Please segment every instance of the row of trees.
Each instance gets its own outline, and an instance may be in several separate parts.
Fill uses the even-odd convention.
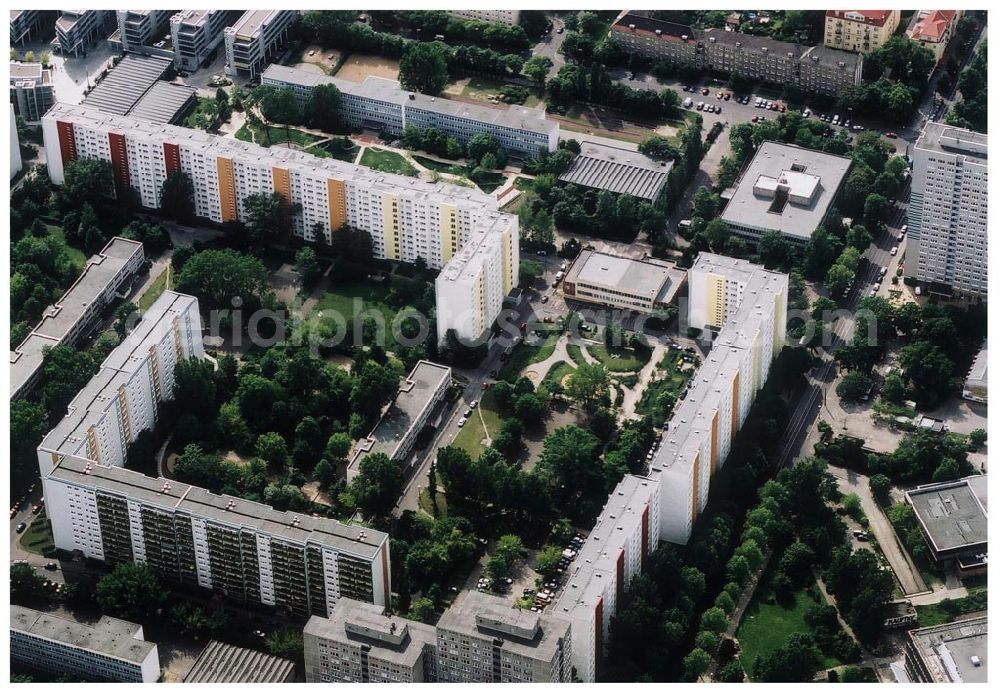
[[[510,25],[463,19],[439,10],[425,11],[414,10],[410,11],[372,11],[372,18],[390,27],[403,26],[419,33],[422,40],[429,40],[437,35],[443,35],[449,43],[472,43],[503,52],[519,52],[528,48],[533,44],[527,32],[521,25]]]
[[[340,92],[334,84],[322,84],[313,87],[304,104],[300,105],[291,87],[275,87],[268,85],[261,85],[252,92],[252,99],[248,97],[248,106],[259,105],[261,112],[267,120],[287,125],[303,125],[330,133],[342,132],[343,124],[340,116],[342,99]]]
[[[985,133],[987,130],[988,58],[986,41],[984,41],[974,57],[960,74],[958,79],[957,88],[962,94],[962,99],[956,103],[946,118],[949,124]],[[958,32],[957,36],[964,35]],[[967,18],[963,17],[961,21]]]
[[[612,79],[602,63],[594,61],[587,70],[584,66],[574,64],[566,65],[547,83],[548,104],[550,109],[562,113],[582,101],[610,106],[640,117],[658,120],[676,115],[681,98],[674,89],[664,89],[659,92],[632,88]]]

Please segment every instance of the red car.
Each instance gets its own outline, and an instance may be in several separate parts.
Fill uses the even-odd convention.
[[[703,96],[708,96],[710,92],[711,91],[707,88],[703,88],[701,92]]]
[[[897,138],[899,136],[894,132],[887,132],[885,136],[888,138],[893,139]]]

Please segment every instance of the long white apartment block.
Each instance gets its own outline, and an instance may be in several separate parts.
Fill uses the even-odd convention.
[[[88,106],[58,103],[46,114],[42,124],[50,177],[55,184],[63,183],[65,163],[78,158],[96,158],[110,161],[118,179],[136,189],[143,207],[159,209],[162,184],[168,174],[180,170],[188,174],[194,184],[196,215],[220,224],[245,219],[244,200],[252,194],[277,192],[295,206],[294,233],[307,241],[332,240],[332,234],[346,225],[367,232],[372,238],[375,257],[410,263],[422,257],[431,269],[443,269],[437,289],[451,296],[479,282],[483,299],[457,308],[439,298],[437,320],[439,336],[452,328],[468,339],[479,338],[498,316],[502,300],[516,283],[519,263],[518,217],[497,212],[497,199],[480,191],[446,184],[433,184],[408,177],[377,172],[362,166],[281,148],[268,148],[199,131],[104,112]],[[451,287],[451,281],[461,281],[462,289]]]
[[[530,109],[515,104],[505,108],[493,108],[404,90],[398,81],[371,75],[360,83],[282,65],[271,65],[262,73],[262,84],[282,88],[291,88],[300,104],[304,104],[315,87],[326,84],[335,86],[341,93],[341,115],[346,124],[355,129],[373,129],[399,136],[408,125],[420,128],[435,128],[465,144],[475,135],[481,133],[494,135],[507,153],[528,157],[536,156],[542,150],[551,152],[557,150],[559,138],[559,123],[546,118],[544,109]]]
[[[390,566],[388,534],[363,527],[343,524],[335,520],[275,510],[266,505],[226,495],[215,495],[208,490],[114,466],[105,466],[78,456],[66,456],[42,480],[55,546],[112,564],[125,563],[145,564],[162,579],[208,590],[230,600],[276,607],[297,616],[328,615],[341,595],[387,607],[390,601]]]
[[[227,74],[235,75],[241,73],[249,74],[251,78],[256,77],[261,71],[269,59],[277,55],[282,44],[288,40],[290,32],[300,15],[299,10],[247,10],[232,26],[225,28],[226,70]]]
[[[964,295],[985,297],[987,293],[988,210],[988,135],[929,121],[912,150],[913,165],[910,203],[908,209],[908,232],[904,275],[922,283],[932,292],[948,293],[952,291]]]
[[[212,53],[222,41],[230,12],[229,10],[198,10],[188,9],[174,14],[170,19],[171,42],[174,52],[175,67],[180,70],[197,70],[208,61]]]
[[[104,615],[95,624],[87,624],[58,615],[11,604],[10,609],[10,659],[34,670],[73,676],[82,680],[139,683],[155,683],[161,674],[157,645],[144,640],[142,625]]]
[[[513,26],[518,24],[520,16],[520,10],[507,9],[505,10],[448,10],[448,14],[452,15],[459,18]]]
[[[179,361],[204,356],[197,298],[166,290],[149,309],[133,330],[105,359],[99,371],[70,402],[67,414],[42,440],[37,450],[40,472],[43,479],[63,458],[72,457],[112,466],[124,466],[128,447],[143,430],[152,429],[156,424],[159,403],[173,398],[174,369]]]
[[[661,486],[657,480],[627,474],[613,491],[594,526],[570,567],[563,590],[553,606],[551,613],[570,620],[572,635],[572,659],[577,677],[583,682],[595,682],[599,665],[604,656],[611,620],[617,612],[617,604],[634,577],[644,567],[646,558],[657,546],[660,539],[661,513],[666,510],[661,506]]]
[[[756,395],[768,377],[771,363],[783,346],[786,332],[788,275],[769,271],[745,261],[702,252],[689,271],[689,326],[718,332],[713,347],[691,380],[686,393],[673,412],[666,435],[651,464],[649,476],[661,483],[661,538],[672,543],[687,544],[695,520],[706,505],[712,476],[725,462],[733,439],[745,420]]]
[[[44,312],[40,321],[20,345],[10,352],[10,397],[14,399],[24,395],[37,381],[43,361],[45,349],[62,345],[73,345],[91,327],[102,312],[115,298],[119,290],[143,264],[144,258],[143,244],[115,236],[98,254],[90,258],[82,273],[61,298]]]

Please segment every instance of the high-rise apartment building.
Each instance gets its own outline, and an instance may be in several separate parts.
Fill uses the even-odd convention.
[[[52,43],[53,48],[63,55],[78,57],[86,54],[87,50],[99,39],[105,35],[109,27],[109,19],[113,18],[111,10],[62,10],[61,15],[55,23],[56,37]]]
[[[296,616],[327,615],[341,596],[388,606],[391,595],[388,534],[358,526],[346,525],[334,520],[278,511],[264,504],[213,493],[198,487],[113,466],[104,466],[80,456],[66,456],[42,480],[55,546],[112,564],[133,562],[146,565],[164,580],[208,589],[229,600],[279,607]]]
[[[895,32],[899,25],[901,13],[899,9],[892,10],[826,10],[824,31],[824,46],[856,53],[870,53],[881,47]]]
[[[61,298],[44,312],[40,321],[22,343],[10,352],[10,398],[19,398],[29,391],[37,381],[46,348],[73,344],[91,328],[102,313],[119,294],[121,288],[129,281],[142,265],[145,259],[142,243],[115,236],[100,252],[89,259],[82,273]]]
[[[116,10],[117,23],[122,49],[126,51],[133,51],[149,45],[161,38],[166,27],[171,11],[160,9],[144,9],[142,10]]]
[[[345,225],[370,233],[375,257],[411,263],[422,257],[431,269],[444,269],[436,282],[439,292],[437,322],[439,336],[451,328],[469,340],[483,335],[499,315],[503,298],[517,282],[519,259],[517,216],[498,213],[496,198],[478,191],[446,184],[433,184],[408,177],[377,172],[365,167],[282,148],[268,148],[203,132],[105,113],[94,108],[59,103],[43,118],[43,131],[52,182],[62,184],[64,164],[76,158],[99,158],[111,162],[118,185],[135,189],[144,208],[159,208],[162,183],[171,171],[185,171],[193,182],[196,215],[218,223],[245,219],[244,199],[256,193],[279,193],[295,207],[293,232],[307,241],[332,240],[332,234]],[[464,291],[476,301],[452,299]]]
[[[72,457],[93,461],[102,465],[124,466],[128,448],[141,432],[156,427],[159,403],[173,398],[174,370],[179,361],[204,356],[201,334],[201,321],[196,298],[166,290],[149,309],[135,328],[105,359],[99,371],[70,402],[67,414],[42,440],[37,450],[40,472],[43,479],[63,458]]]
[[[223,40],[225,30],[232,12],[228,10],[192,10],[188,9],[174,14],[170,19],[171,42],[173,47],[175,66],[178,70],[197,70],[209,61],[213,52]]]
[[[503,149],[512,155],[530,158],[538,155],[540,151],[556,151],[559,139],[559,124],[546,118],[544,109],[530,109],[515,104],[505,108],[495,108],[405,91],[397,81],[371,75],[360,83],[281,65],[269,65],[262,75],[262,84],[293,90],[300,105],[304,105],[314,88],[321,85],[334,85],[341,93],[340,115],[346,124],[355,129],[373,129],[397,136],[408,126],[437,129],[465,144],[474,136],[481,133],[495,136]]]
[[[57,615],[17,605],[10,605],[10,659],[34,670],[75,677],[89,681],[155,683],[161,674],[157,645],[144,640],[142,625],[106,616],[93,624],[87,624]]]
[[[745,261],[701,252],[689,272],[688,327],[718,332],[712,349],[690,381],[687,392],[674,409],[667,433],[651,464],[649,476],[661,482],[661,538],[670,542],[686,545],[696,519],[707,504],[711,478],[724,465],[733,439],[745,420],[756,394],[766,381],[772,360],[783,347],[786,334],[788,275],[769,271]]]
[[[38,123],[44,114],[55,102],[55,94],[50,69],[44,69],[40,63],[32,63],[10,62],[10,100],[16,114],[24,119],[26,123]]]
[[[22,158],[20,152],[20,146],[17,129],[16,119],[13,106],[11,103],[9,124],[10,136],[10,174],[9,179],[13,179],[21,170],[23,166]]]
[[[225,28],[226,68],[227,74],[248,73],[251,78],[258,76],[265,67],[268,60],[278,55],[280,49],[288,41],[290,31],[300,16],[299,10],[248,10],[232,26]]]
[[[611,28],[609,36],[625,50],[656,59],[711,72],[741,75],[748,78],[782,86],[790,84],[804,91],[835,96],[843,87],[861,85],[863,59],[861,55],[820,46],[805,46],[718,28],[704,29],[654,19],[625,11],[621,14]]]
[[[612,492],[594,526],[570,567],[563,590],[552,607],[551,613],[570,620],[572,635],[572,660],[577,678],[583,682],[595,682],[599,665],[604,656],[611,620],[617,612],[617,605],[634,576],[643,568],[648,554],[655,550],[660,539],[661,487],[657,480],[627,474]]]
[[[987,135],[935,122],[928,122],[912,151],[913,162],[904,276],[920,283],[931,292],[985,297],[987,292],[987,226],[988,190]]]

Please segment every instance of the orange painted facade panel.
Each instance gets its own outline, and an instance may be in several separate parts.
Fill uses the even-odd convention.
[[[344,181],[333,179],[329,179],[327,184],[328,190],[329,218],[331,231],[334,232],[338,230],[347,223],[347,216],[346,193]]]
[[[217,168],[220,202],[220,213],[223,223],[238,220],[238,216],[234,174],[233,163],[232,159],[221,157],[217,157]]]
[[[692,494],[691,517],[692,526],[697,518],[699,510],[699,502],[700,472],[700,454],[696,454],[693,461],[694,465],[692,487]]]
[[[711,426],[710,465],[710,475],[714,476],[717,469],[718,459],[718,445],[717,441],[718,435],[718,426],[719,414],[717,409],[713,414]]]

